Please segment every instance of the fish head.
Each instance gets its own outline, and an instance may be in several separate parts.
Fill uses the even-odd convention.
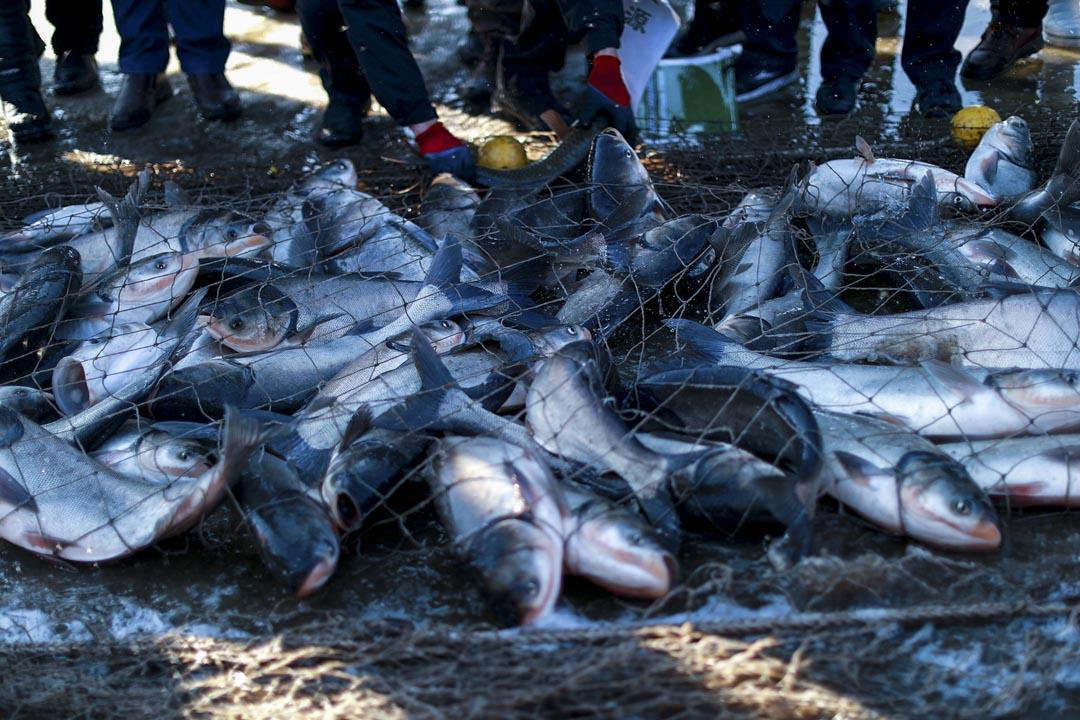
[[[426,323],[419,326],[420,332],[429,339],[435,352],[439,354],[444,354],[464,343],[466,335],[462,327],[452,320],[443,319]]]
[[[337,534],[323,510],[311,499],[295,491],[287,491],[251,510],[247,517],[263,562],[273,575],[297,597],[304,597],[312,594],[325,585],[336,569],[340,554],[340,544]]]
[[[246,256],[255,255],[270,247],[270,225],[233,211],[224,211],[203,214],[191,222],[187,229],[186,239],[188,249],[199,257]]]
[[[119,389],[136,374],[155,364],[164,352],[156,343],[158,338],[157,332],[141,321],[119,324],[83,342],[70,354],[62,358],[52,372],[52,386],[56,403],[64,414],[70,415],[84,410]]]
[[[1000,200],[980,185],[963,177],[943,175],[939,178],[935,177],[935,182],[938,200],[938,205],[945,209],[950,209],[959,214],[972,214],[992,208],[999,204]]]
[[[103,283],[96,293],[99,299],[110,304],[117,315],[123,314],[125,319],[138,319],[148,323],[158,319],[182,301],[193,287],[198,273],[198,259],[191,253],[168,252],[139,260]]]
[[[594,220],[603,221],[612,215],[620,206],[628,202],[646,209],[649,205],[649,200],[655,200],[655,192],[646,169],[635,151],[617,129],[609,128],[595,136],[588,160],[588,172],[591,185],[588,196],[589,212]]]
[[[565,539],[566,566],[579,575],[616,594],[643,599],[657,599],[667,594],[678,574],[678,565],[674,555],[665,548],[654,530],[641,518],[628,512],[614,510],[583,518]]]
[[[1005,400],[1016,407],[1035,413],[1048,411],[1080,408],[1080,373],[1074,370],[1045,368],[1041,369],[1024,369],[1000,371],[989,375],[984,382],[989,386],[997,389]]]
[[[495,612],[504,622],[531,625],[550,614],[553,610],[561,589],[563,558],[563,541],[554,529],[532,522],[525,517],[513,517],[501,520],[487,526],[472,539],[468,553],[471,565],[479,574],[482,584]]]
[[[355,187],[359,179],[354,163],[347,158],[339,158],[315,169],[296,182],[293,193],[298,194],[306,194],[314,189],[321,188],[346,187],[350,188]]]
[[[166,432],[153,430],[142,435],[138,442],[136,451],[140,465],[149,477],[167,477],[170,481],[178,479],[198,477],[211,470],[217,461],[216,445],[201,439],[178,437]]]
[[[32,419],[37,420],[54,412],[52,394],[34,387],[10,385],[8,386],[0,386],[0,406],[6,407]]]
[[[567,324],[528,333],[529,334],[538,355],[542,357],[551,357],[562,348],[572,343],[580,341],[591,341],[592,333],[586,328],[580,325],[572,324]]]
[[[249,287],[223,298],[206,310],[200,317],[211,337],[231,349],[240,352],[254,352],[268,350],[280,344],[288,335],[295,332],[300,312],[294,302],[268,285],[258,285]]]
[[[962,464],[946,455],[924,451],[911,451],[904,455],[896,466],[901,518],[904,533],[923,542],[946,549],[963,551],[992,550],[999,547],[1002,539],[1000,524],[997,514],[984,492],[971,478]]]
[[[1018,116],[1013,115],[994,125],[987,131],[980,144],[984,142],[997,150],[1011,163],[1023,168],[1034,169],[1034,146],[1031,139],[1030,129],[1026,121]]]

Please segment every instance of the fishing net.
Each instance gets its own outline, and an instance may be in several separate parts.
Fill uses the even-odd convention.
[[[683,572],[671,591],[656,601],[625,600],[581,580],[567,579],[562,603],[570,612],[549,630],[501,630],[473,576],[464,571],[435,512],[423,458],[407,469],[357,531],[344,537],[338,571],[317,595],[296,601],[263,567],[249,523],[252,507],[231,496],[193,529],[116,563],[87,566],[49,565],[22,550],[3,548],[0,591],[9,603],[0,619],[0,649],[9,669],[0,680],[0,707],[13,717],[57,716],[266,717],[307,714],[329,717],[918,717],[943,711],[967,717],[1066,716],[1075,709],[1080,683],[1074,668],[1078,638],[1072,607],[1080,580],[1071,551],[1080,535],[1070,513],[999,506],[1005,540],[1002,550],[986,555],[939,552],[882,532],[825,497],[815,516],[816,554],[792,565],[775,562],[768,551],[783,528],[752,534],[687,531],[679,558]],[[874,143],[872,118],[817,127],[803,146],[777,147],[778,123],[749,124],[739,137],[677,138],[641,158],[672,218],[699,214],[701,227],[722,222],[750,190],[778,191],[796,164],[853,156],[855,135],[866,134],[877,156],[921,159],[959,172],[967,155],[936,132],[901,128],[888,143]],[[681,351],[684,344],[662,321],[674,318],[714,324],[720,317],[709,299],[717,271],[702,272],[696,255],[659,284],[631,279],[621,286],[636,299],[624,317],[599,340],[623,380]],[[198,208],[233,210],[263,218],[307,167],[301,161],[254,173],[155,165],[143,210],[166,212],[163,182],[179,184]],[[97,200],[96,186],[121,199],[142,167],[82,158],[9,178],[0,206],[4,229],[15,229],[30,212]],[[867,253],[850,257],[839,295],[863,314],[884,315],[918,306],[903,256]],[[358,188],[381,202],[381,212],[419,221],[430,190],[413,171],[371,154],[353,157],[362,170]],[[1058,115],[1028,115],[1040,180],[1052,173],[1068,124]],[[538,311],[555,313],[590,271],[578,269],[530,297]],[[529,195],[519,213],[525,217],[579,186],[569,181]],[[579,217],[545,214],[544,239],[577,238]],[[791,225],[802,266],[814,264],[811,230],[799,219]],[[219,421],[229,397],[209,398],[188,421]],[[649,419],[615,398],[628,429],[647,428]],[[478,387],[488,376],[487,365],[457,381]],[[535,136],[529,149],[535,158],[550,148],[550,137]],[[209,292],[225,296],[235,288],[222,280],[206,283]],[[747,440],[745,427],[733,429],[734,441]],[[28,357],[51,345],[24,349]]]

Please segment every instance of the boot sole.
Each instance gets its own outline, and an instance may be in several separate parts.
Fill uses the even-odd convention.
[[[736,95],[736,101],[741,102],[746,102],[757,99],[780,89],[795,82],[798,78],[798,71],[796,70],[788,74],[780,76],[763,84],[752,90]]]
[[[1046,44],[1054,47],[1067,48],[1080,48],[1080,35],[1060,35],[1051,33],[1044,29],[1044,33]]]

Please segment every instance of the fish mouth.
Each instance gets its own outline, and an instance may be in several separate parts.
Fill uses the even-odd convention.
[[[61,359],[52,372],[52,384],[55,402],[65,416],[71,416],[89,408],[92,404],[90,392],[85,373],[81,362],[69,356]]]
[[[297,598],[307,597],[323,587],[336,570],[337,564],[337,553],[328,551],[311,569],[299,584],[295,592]]]

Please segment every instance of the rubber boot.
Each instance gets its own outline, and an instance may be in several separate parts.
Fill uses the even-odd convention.
[[[1073,48],[1080,47],[1080,0],[1048,0],[1048,11],[1044,19],[1043,28],[1046,44],[1056,47]]]

